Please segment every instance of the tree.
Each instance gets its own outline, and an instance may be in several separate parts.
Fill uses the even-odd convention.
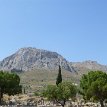
[[[6,72],[0,71],[0,105],[3,97],[3,94],[14,95],[22,92],[22,86],[18,84],[20,84],[20,79],[18,75],[17,74],[13,74]]]
[[[89,72],[87,75],[83,75],[80,81],[81,93],[82,94],[84,99],[88,100],[92,99],[95,100],[100,101],[101,107],[104,107],[104,104],[103,103],[106,98],[107,100],[107,74],[105,72],[99,71],[93,71]]]
[[[48,100],[51,100],[61,104],[63,106],[61,107],[65,107],[64,106],[66,102],[69,98],[74,98],[76,95],[76,86],[74,85],[70,82],[61,82],[63,83],[59,83],[58,86],[54,85],[49,85],[45,91],[44,92],[44,96],[48,98]]]
[[[62,82],[62,77],[61,70],[61,66],[59,64],[59,70],[58,75],[56,80],[56,84],[58,87],[58,84]]]

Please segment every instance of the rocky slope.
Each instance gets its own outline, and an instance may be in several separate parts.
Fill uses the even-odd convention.
[[[71,62],[71,64],[77,72],[83,72],[93,70],[97,70],[106,71],[107,73],[107,66],[106,65],[102,65],[95,61],[87,60],[88,61],[80,62]]]
[[[29,47],[30,48],[23,48],[19,49],[16,53],[6,58],[2,61],[0,63],[0,69],[3,70],[10,70],[25,71],[30,71],[36,68],[36,69],[38,68],[39,69],[43,68],[44,69],[58,69],[58,66],[61,65],[63,69],[67,70],[68,71],[73,71],[73,67],[69,65],[69,62],[64,58],[62,56],[55,52],[52,52],[45,50],[38,49]]]

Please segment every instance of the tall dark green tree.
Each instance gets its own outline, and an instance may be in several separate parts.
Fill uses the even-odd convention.
[[[56,80],[56,84],[58,87],[58,84],[62,82],[62,77],[61,70],[61,66],[59,65],[58,75]]]
[[[3,94],[13,95],[18,94],[22,92],[22,86],[20,84],[20,79],[18,75],[16,74],[14,74],[7,72],[0,71],[0,105],[3,98]]]

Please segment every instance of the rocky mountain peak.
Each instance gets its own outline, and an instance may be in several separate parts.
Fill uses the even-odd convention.
[[[5,70],[11,70],[15,69],[16,70],[29,71],[36,68],[51,69],[58,69],[58,66],[61,65],[63,69],[70,71],[73,71],[73,68],[70,66],[68,61],[60,55],[58,53],[45,50],[33,48],[31,47],[27,47],[29,48],[23,48],[19,49],[16,53],[6,58],[2,61],[1,61],[0,65],[0,69]]]

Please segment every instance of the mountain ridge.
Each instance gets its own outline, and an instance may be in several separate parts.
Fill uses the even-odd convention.
[[[86,61],[80,62],[70,62],[70,63],[74,68],[77,72],[82,72],[82,71],[84,72],[87,71],[85,72],[93,70],[98,70],[107,72],[107,65],[103,65],[97,62],[98,61],[87,60]]]
[[[79,73],[79,72],[91,70],[98,70],[107,71],[107,65],[104,65],[100,64],[96,61],[87,60],[82,62],[70,62],[68,61],[62,56],[56,52],[48,51],[49,50],[40,49],[29,47],[24,47],[26,48],[22,48],[17,51],[13,54],[5,58],[1,61],[0,62],[0,70],[13,71],[30,71],[36,69],[47,69],[54,70],[58,69],[58,66],[61,65],[62,69],[72,72],[76,72],[75,71]]]

